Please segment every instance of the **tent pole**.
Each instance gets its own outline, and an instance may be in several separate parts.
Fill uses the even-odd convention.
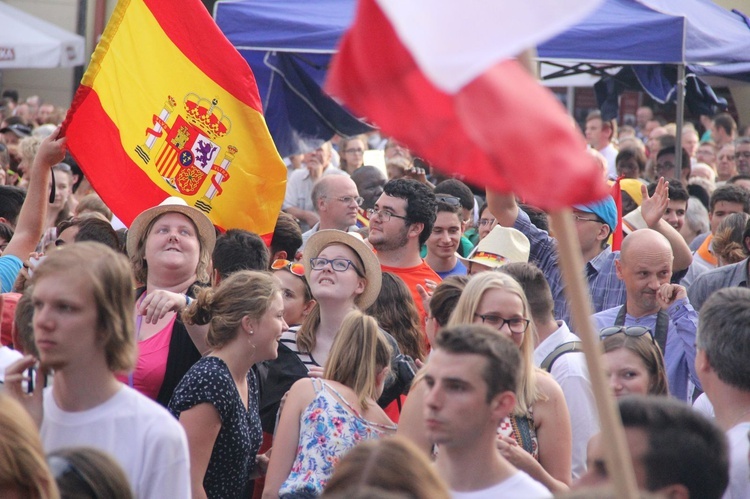
[[[675,155],[675,160],[678,178],[681,178],[682,152],[682,133],[684,121],[685,82],[685,64],[677,64],[677,92],[676,115],[676,132]]]

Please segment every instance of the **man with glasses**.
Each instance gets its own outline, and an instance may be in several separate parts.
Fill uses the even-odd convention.
[[[315,149],[305,153],[302,162],[305,167],[293,171],[289,177],[282,209],[297,219],[303,232],[308,230],[319,221],[312,198],[312,190],[315,182],[325,175],[346,175],[346,173],[331,164],[331,142],[325,142]]]
[[[363,200],[359,195],[356,184],[348,175],[331,175],[319,179],[313,187],[311,195],[315,211],[319,217],[319,221],[313,225],[310,229],[302,234],[303,243],[301,249],[303,249],[308,239],[319,230],[333,229],[348,232],[355,232],[359,229],[356,224],[359,206],[362,204]]]
[[[608,242],[609,235],[617,226],[617,216],[614,200],[609,197],[602,201],[573,207],[575,226],[585,264],[584,268],[595,312],[622,305],[626,297],[625,287],[616,274],[615,262],[620,256],[619,251],[613,251]],[[500,226],[516,228],[530,240],[529,262],[535,263],[544,273],[549,283],[555,303],[555,318],[571,324],[570,309],[564,293],[565,286],[558,264],[557,242],[548,233],[532,224],[528,214],[519,208],[513,196],[488,192],[489,208]],[[662,218],[668,202],[668,185],[661,181],[652,197],[645,193],[641,206],[642,226],[654,229],[668,239],[675,257],[673,272],[681,272],[688,268],[692,260],[691,252],[682,236]]]
[[[682,150],[681,166],[678,170],[676,163],[676,151],[675,146],[671,146],[660,149],[657,154],[654,174],[657,179],[662,177],[671,182],[677,181],[681,182],[683,186],[687,186],[691,170],[691,164],[690,157],[685,149]]]
[[[425,314],[420,292],[434,286],[441,279],[420,256],[420,249],[430,236],[436,219],[437,202],[434,193],[425,185],[417,181],[409,179],[394,179],[385,184],[384,191],[369,214],[370,228],[368,241],[375,249],[383,271],[392,272],[404,280],[413,296],[423,322]]]
[[[650,229],[642,229],[634,232],[624,239],[619,258],[615,263],[618,278],[622,280],[626,290],[626,300],[624,305],[611,308],[594,314],[593,319],[598,330],[611,326],[645,326],[652,331],[664,354],[670,394],[684,401],[691,401],[690,382],[700,389],[700,383],[695,371],[695,339],[698,320],[698,315],[689,302],[686,289],[682,286],[671,283],[673,254],[669,241],[662,234]]]

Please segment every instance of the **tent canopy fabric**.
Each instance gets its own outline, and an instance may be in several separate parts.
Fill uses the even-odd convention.
[[[5,3],[0,2],[0,65],[0,69],[19,68],[40,68],[71,67],[83,65],[84,61],[85,39],[81,36],[67,31],[55,25],[24,12]]]
[[[280,155],[286,156],[315,148],[324,139],[329,139],[335,134],[347,136],[368,132],[374,129],[353,115],[322,91],[330,60],[343,33],[352,23],[356,4],[354,0],[248,0],[242,1],[220,1],[215,4],[214,17],[220,29],[250,65],[256,78],[268,126]]]
[[[727,11],[710,0],[605,0],[596,10],[578,24],[538,46],[539,60],[555,60],[601,62],[624,64],[684,64],[698,75],[714,75],[750,81],[750,27],[747,18],[740,13]]]

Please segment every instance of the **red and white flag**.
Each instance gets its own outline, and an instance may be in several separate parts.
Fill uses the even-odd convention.
[[[360,0],[354,24],[344,37],[330,70],[327,85],[328,92],[341,99],[352,109],[377,124],[385,133],[407,144],[419,155],[444,172],[456,175],[471,183],[503,192],[514,192],[530,203],[548,209],[597,200],[608,194],[600,169],[586,152],[584,139],[557,99],[530,76],[512,56],[558,33],[590,12],[601,0],[580,0],[574,3],[555,0],[529,0],[520,4],[479,0]]]

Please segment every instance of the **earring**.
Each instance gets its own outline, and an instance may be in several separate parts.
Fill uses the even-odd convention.
[[[252,330],[250,330],[249,333],[251,335],[255,332]]]

